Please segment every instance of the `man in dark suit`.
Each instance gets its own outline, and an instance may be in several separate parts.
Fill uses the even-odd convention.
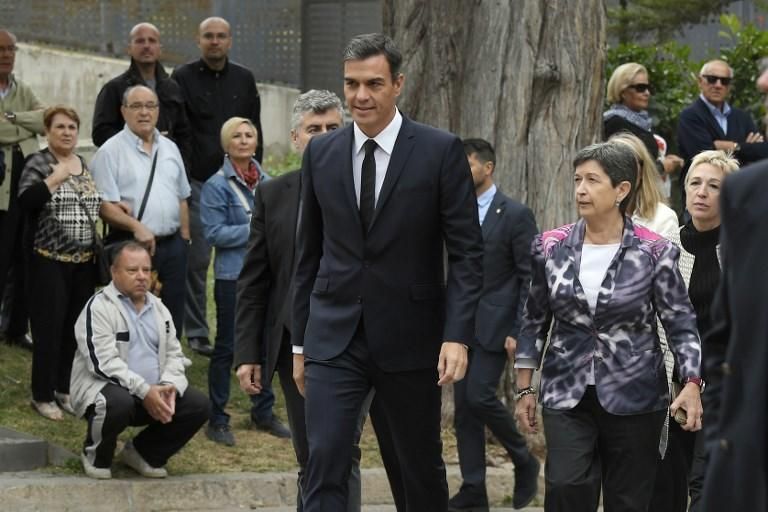
[[[677,132],[680,155],[685,161],[680,180],[683,184],[691,160],[702,151],[717,149],[732,152],[742,165],[748,164],[768,157],[768,146],[749,113],[730,105],[727,101],[734,72],[727,63],[721,60],[713,60],[704,64],[699,74],[698,83],[701,94],[697,100],[681,112]],[[685,205],[685,189],[681,187],[683,199]]]
[[[304,505],[307,512],[344,510],[354,428],[363,402],[371,387],[377,392],[370,414],[378,434],[381,419],[388,423],[392,433],[382,452],[386,465],[395,458],[400,464],[399,482],[392,482],[394,473],[389,471],[391,486],[403,485],[404,499],[398,510],[425,512],[447,510],[448,495],[440,434],[440,386],[462,379],[466,370],[468,345],[474,342],[474,315],[482,283],[482,242],[471,176],[461,142],[455,135],[410,121],[394,106],[405,80],[399,69],[402,58],[393,41],[380,33],[353,37],[344,52],[344,93],[355,124],[311,140],[305,151],[302,168],[302,204],[293,319],[294,375],[300,390],[305,388],[307,433],[309,446]],[[443,247],[448,256],[447,284],[443,267]]]
[[[518,432],[513,416],[497,397],[496,391],[508,357],[513,360],[524,305],[530,280],[530,247],[537,230],[533,214],[529,208],[503,194],[494,184],[495,152],[490,143],[481,139],[464,139],[464,147],[469,163],[477,197],[477,205],[484,243],[483,272],[483,288],[475,319],[476,345],[471,353],[466,378],[454,385],[456,439],[463,482],[459,493],[449,500],[450,512],[485,512],[489,511],[485,480],[485,428],[486,424],[509,454],[515,466],[515,486],[512,505],[517,509],[526,506],[536,496],[539,462],[528,450],[525,438]]]
[[[249,394],[258,394],[270,384],[277,369],[283,389],[295,453],[300,467],[298,485],[297,510],[303,510],[301,491],[308,453],[303,400],[292,377],[293,368],[291,342],[291,290],[294,266],[295,240],[300,199],[301,175],[297,170],[259,185],[256,189],[249,245],[238,283],[238,292],[234,365],[242,389]],[[296,150],[301,154],[312,136],[335,130],[343,126],[343,107],[340,99],[332,92],[323,90],[311,90],[299,96],[293,107],[291,138]],[[347,512],[359,512],[361,507],[360,458],[358,443],[368,407],[361,416],[356,435],[352,469],[348,484],[349,496]]]
[[[766,406],[768,382],[768,260],[765,256],[768,245],[768,231],[765,227],[768,205],[765,199],[765,191],[768,186],[768,161],[748,166],[725,180],[721,195],[721,235],[722,276],[712,311],[713,328],[704,339],[703,347],[708,385],[704,398],[705,432],[711,451],[702,504],[705,512],[768,510],[768,489],[766,485],[768,470],[768,424]]]

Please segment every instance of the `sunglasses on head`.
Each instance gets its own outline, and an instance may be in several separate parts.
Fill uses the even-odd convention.
[[[726,87],[730,85],[732,78],[730,77],[722,77],[714,75],[701,75],[706,80],[708,84],[713,85],[719,80],[722,85]]]
[[[650,92],[651,90],[651,86],[647,83],[638,83],[636,84],[632,84],[628,85],[628,88],[634,89],[635,91],[639,93],[643,93],[647,91]]]

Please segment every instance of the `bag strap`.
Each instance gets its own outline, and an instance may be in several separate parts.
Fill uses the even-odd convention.
[[[148,181],[137,217],[136,216],[137,221],[141,221],[146,205],[153,181],[155,173],[156,166],[159,150],[159,145],[154,157],[152,163],[150,174]]]
[[[252,209],[245,196],[241,188],[232,180],[227,178],[222,169],[218,170],[218,174],[224,177],[229,186],[238,197],[242,205],[246,212],[249,217],[252,215]]]
[[[85,203],[80,190],[77,186],[70,187],[74,190],[77,197],[78,203],[85,213],[90,223],[94,238],[94,243],[97,244],[102,240],[98,232],[95,221],[92,216]],[[84,159],[79,155],[77,155],[81,162],[84,173],[87,168]]]

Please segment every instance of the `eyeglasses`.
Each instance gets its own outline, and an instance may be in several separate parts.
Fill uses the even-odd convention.
[[[0,46],[0,53],[8,53],[12,54],[16,53],[17,49],[17,46],[13,45],[9,46]]]
[[[152,102],[146,103],[134,103],[127,105],[127,108],[132,111],[138,111],[142,109],[151,110],[149,111],[155,110],[159,107],[158,103]]]
[[[639,83],[635,84],[631,84],[627,87],[633,89],[637,92],[640,93],[651,92],[651,86],[647,83]]]
[[[725,87],[729,86],[732,80],[732,77],[722,77],[714,75],[701,75],[706,80],[708,84],[713,85],[718,81]]]

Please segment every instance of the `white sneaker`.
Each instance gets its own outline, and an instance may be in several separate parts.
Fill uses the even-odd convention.
[[[92,478],[97,479],[111,479],[112,476],[110,468],[100,468],[96,467],[90,463],[85,453],[81,453],[81,461],[86,475]]]
[[[63,393],[55,392],[54,394],[55,400],[61,410],[71,415],[75,416],[76,414],[71,404],[70,395]]]
[[[63,415],[61,410],[55,402],[38,402],[33,400],[31,403],[32,407],[42,416],[50,420],[59,421],[63,419]]]
[[[142,476],[150,478],[163,478],[167,477],[167,472],[165,468],[157,468],[153,467],[143,459],[143,458],[135,449],[131,441],[128,441],[121,453],[121,459],[123,463],[133,469]]]

